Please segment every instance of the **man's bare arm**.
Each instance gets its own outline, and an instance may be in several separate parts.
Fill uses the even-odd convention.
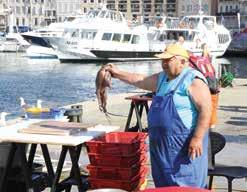
[[[208,131],[209,127],[209,123],[211,115],[211,96],[207,85],[200,79],[195,79],[189,89],[189,91],[191,98],[197,109],[199,113],[198,116],[197,125],[189,146],[189,154],[193,160],[196,156],[200,156],[203,153],[202,148],[202,144],[205,133]]]
[[[132,73],[124,71],[119,70],[115,65],[111,64],[108,65],[112,66],[108,69],[110,71],[114,78],[117,78],[127,83],[135,86],[142,89],[148,90],[154,92],[156,91],[156,87],[158,76],[158,74],[154,74],[150,76],[149,76],[142,74]]]

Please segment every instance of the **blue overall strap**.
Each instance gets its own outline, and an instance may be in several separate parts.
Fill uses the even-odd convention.
[[[184,80],[186,78],[190,71],[192,71],[192,69],[189,69],[178,82],[173,90],[169,91],[171,92],[175,92],[179,86]],[[161,87],[163,82],[165,81],[166,77],[167,76],[163,76],[162,80],[161,81],[158,85],[158,87],[156,91],[156,92],[160,92],[159,91]]]
[[[191,73],[192,69],[189,69],[182,77],[178,82],[175,87],[172,91],[173,92],[175,92],[178,88],[181,83],[183,83],[184,79],[186,78],[190,71]]]

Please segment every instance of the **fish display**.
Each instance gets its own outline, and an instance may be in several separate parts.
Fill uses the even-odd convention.
[[[112,75],[111,74],[107,69],[112,66],[108,65],[103,65],[100,69],[97,74],[95,83],[96,87],[96,93],[99,107],[100,111],[105,112],[103,113],[107,114],[107,108],[106,110],[107,100],[107,88],[111,88],[111,79]]]

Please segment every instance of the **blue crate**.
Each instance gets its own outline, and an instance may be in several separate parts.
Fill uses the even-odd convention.
[[[64,115],[65,109],[61,108],[51,108],[50,111],[44,112],[40,112],[36,113],[28,112],[26,113],[28,118],[33,119],[60,119],[64,117]]]

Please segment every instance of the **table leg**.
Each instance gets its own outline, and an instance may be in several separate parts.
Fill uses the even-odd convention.
[[[63,146],[62,149],[59,159],[56,172],[55,177],[53,181],[52,188],[51,187],[51,192],[56,192],[56,190],[61,174],[63,166],[65,159],[68,149],[68,147],[67,146]]]
[[[75,147],[69,147],[69,151],[72,163],[72,165],[73,175],[77,182],[78,191],[80,192],[84,192],[83,187],[83,186],[80,175],[80,171],[78,163],[78,155],[76,150]]]
[[[144,105],[146,112],[147,116],[148,115],[149,109],[148,102],[145,102]]]
[[[45,144],[41,144],[41,147],[43,155],[46,165],[49,178],[49,186],[53,185],[52,184],[52,182],[55,176],[51,160],[47,145]]]
[[[31,170],[33,168],[29,168],[28,163],[26,156],[26,144],[20,143],[16,144],[17,146],[17,150],[19,150],[20,157],[21,163],[22,167],[21,165],[22,172],[23,172],[26,185],[27,189],[33,188],[32,187]]]
[[[135,107],[135,104],[132,100],[131,105],[128,116],[125,128],[125,132],[128,131],[128,130],[130,126],[131,118],[132,120],[133,111]]]
[[[137,120],[137,124],[138,124],[139,131],[142,131],[142,125],[141,121],[140,112],[138,108],[139,108],[138,105],[140,104],[135,104],[134,108],[135,106],[135,111]]]
[[[82,145],[83,144],[79,145],[75,148],[76,154],[76,159],[78,163],[81,152]],[[73,177],[74,175],[74,167],[73,165],[70,173],[70,177]],[[65,192],[70,192],[71,190],[71,186],[70,186],[66,188]]]
[[[29,168],[32,168],[33,162],[37,147],[37,144],[31,144],[31,145],[28,158],[28,164]]]
[[[0,190],[1,192],[5,192],[7,187],[7,179],[9,172],[11,169],[15,153],[16,153],[17,147],[14,143],[11,143],[11,145],[9,153],[7,157],[6,167],[3,168],[3,171],[2,176],[0,182]]]

